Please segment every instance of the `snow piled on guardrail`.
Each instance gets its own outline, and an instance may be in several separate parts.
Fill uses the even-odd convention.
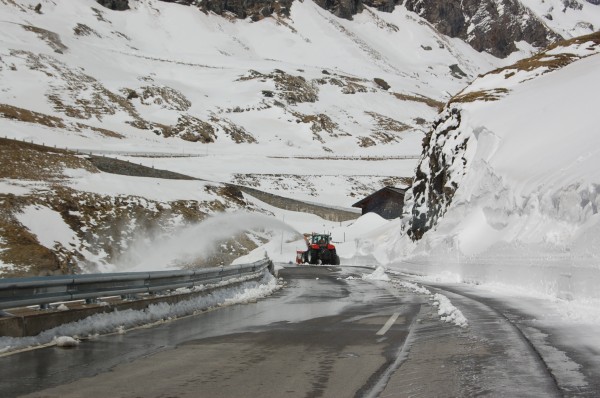
[[[207,309],[236,304],[252,302],[269,295],[280,288],[277,279],[265,271],[262,279],[255,281],[247,281],[235,286],[228,287],[208,292],[204,295],[181,301],[173,304],[163,303],[150,304],[146,310],[128,310],[97,314],[84,319],[59,326],[45,331],[36,336],[26,337],[0,337],[0,354],[4,354],[28,347],[38,347],[54,345],[64,346],[72,340],[64,337],[70,337],[77,341],[83,338],[90,338],[101,334],[124,333],[129,329],[141,326],[168,321],[181,317],[194,314]]]

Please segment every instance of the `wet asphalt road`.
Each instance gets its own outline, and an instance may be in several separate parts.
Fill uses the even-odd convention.
[[[483,304],[456,296],[455,300],[462,301],[470,326],[464,329],[441,321],[428,297],[382,282],[371,282],[350,276],[371,272],[365,269],[335,269],[327,267],[294,267],[280,272],[289,285],[270,297],[253,304],[233,306],[144,329],[133,330],[121,335],[106,336],[83,342],[75,349],[46,348],[0,358],[0,389],[3,397],[27,396],[36,397],[364,397],[376,396],[405,397],[517,396],[544,397],[561,396],[554,380],[525,338],[505,319]]]

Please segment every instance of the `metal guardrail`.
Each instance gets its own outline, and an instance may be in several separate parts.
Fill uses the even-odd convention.
[[[80,300],[92,300],[100,297],[121,296],[145,293],[153,293],[206,284],[212,284],[234,278],[253,274],[271,268],[272,264],[270,260],[264,259],[253,263],[201,269],[193,271],[170,271],[69,275],[50,277],[12,278],[0,279],[0,309],[4,309],[36,305],[43,305],[56,302]]]

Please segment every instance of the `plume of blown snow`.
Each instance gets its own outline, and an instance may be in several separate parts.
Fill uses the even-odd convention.
[[[176,269],[183,263],[190,262],[196,259],[206,258],[215,253],[220,243],[248,230],[260,230],[273,231],[278,230],[291,232],[297,234],[298,232],[288,225],[284,223],[266,215],[237,212],[235,213],[221,213],[211,216],[199,223],[181,228],[172,232],[169,236],[150,237],[140,237],[120,259],[117,264],[117,269],[121,271],[154,271]]]

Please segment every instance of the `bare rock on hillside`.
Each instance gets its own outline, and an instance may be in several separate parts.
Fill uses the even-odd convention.
[[[139,97],[141,102],[146,105],[153,104],[157,105],[165,109],[181,111],[187,111],[192,105],[190,101],[180,92],[170,87],[164,86],[145,86],[140,89]]]
[[[205,0],[199,1],[200,8],[207,12],[213,12],[220,15],[230,13],[234,14],[237,18],[244,19],[250,17],[252,20],[257,21],[274,14],[288,17],[293,0]]]
[[[226,119],[222,119],[213,114],[209,120],[215,125],[217,130],[222,130],[230,139],[236,143],[257,143],[256,138],[243,127],[234,123],[230,120]]]
[[[276,68],[272,73],[266,74],[251,69],[248,74],[239,78],[238,81],[259,80],[265,82],[270,80],[274,82],[276,90],[276,96],[290,105],[307,102],[317,102],[319,90],[317,84],[311,81],[307,81],[303,76],[289,74]],[[273,97],[274,93],[272,91],[262,92],[267,97]]]
[[[338,17],[346,19],[352,19],[352,16],[362,11],[363,7],[363,2],[360,0],[315,0],[315,3],[321,7],[330,11]]]
[[[130,9],[128,0],[96,0],[98,4],[99,4],[107,8],[118,11],[122,11]]]
[[[161,133],[166,137],[170,137],[174,136],[179,137],[184,140],[192,142],[211,143],[215,141],[216,135],[214,127],[209,123],[187,114],[181,114],[175,126],[168,126],[157,124],[154,127],[154,131]]]

